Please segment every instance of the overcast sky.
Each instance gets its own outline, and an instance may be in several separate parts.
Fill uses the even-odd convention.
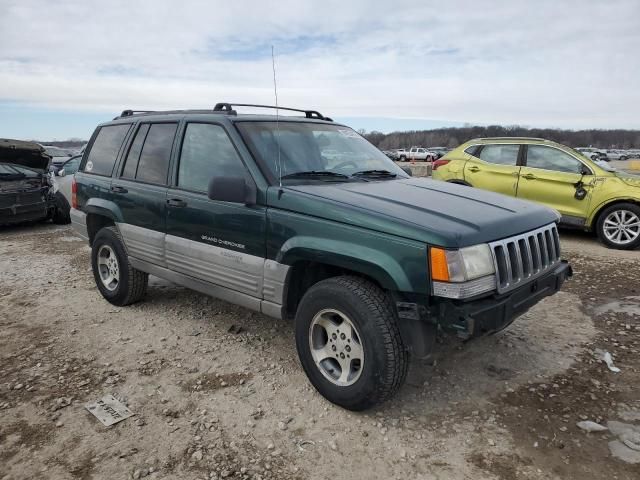
[[[58,1],[0,0],[0,137],[59,139],[89,136],[96,123],[110,118],[123,109],[207,108],[219,101],[274,104],[271,45],[275,45],[278,92],[280,105],[313,108],[358,128],[388,130],[461,124],[508,124],[576,128],[640,128],[640,0],[576,1],[336,1],[159,1]]]

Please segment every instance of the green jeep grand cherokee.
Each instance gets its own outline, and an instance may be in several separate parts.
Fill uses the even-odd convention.
[[[456,332],[466,338],[500,330],[538,301],[558,291],[572,269],[561,257],[556,212],[546,207],[462,186],[411,177],[354,131],[313,111],[301,111],[305,116],[238,115],[234,107],[247,105],[218,104],[212,111],[126,112],[112,121],[99,126],[93,134],[73,186],[72,224],[92,247],[92,265],[97,287],[109,302],[123,306],[140,300],[145,294],[149,273],[277,318],[295,318],[296,345],[303,368],[316,389],[329,400],[353,411],[368,408],[394,395],[406,377],[409,353],[422,358],[430,354],[438,328]]]

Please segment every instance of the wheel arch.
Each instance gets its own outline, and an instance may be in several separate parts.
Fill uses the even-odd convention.
[[[471,187],[473,186],[469,183],[463,180],[457,179],[453,179],[451,180],[447,180],[447,183],[449,183],[466,186]]]
[[[599,221],[600,217],[605,210],[610,207],[617,204],[630,203],[635,205],[640,206],[640,199],[634,198],[625,198],[623,197],[609,200],[601,204],[595,209],[590,217],[587,222],[587,227],[591,230],[595,230],[596,227]]]

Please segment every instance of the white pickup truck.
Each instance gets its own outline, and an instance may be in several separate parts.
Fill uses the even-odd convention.
[[[411,149],[398,150],[398,160],[401,161],[413,160],[420,161],[433,161],[438,158],[437,153],[429,151],[428,149],[420,147],[412,147]]]

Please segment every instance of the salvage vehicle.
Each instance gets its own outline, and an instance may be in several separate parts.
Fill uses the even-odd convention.
[[[126,306],[144,298],[150,274],[274,317],[294,319],[296,347],[303,368],[314,387],[331,402],[351,410],[363,410],[390,398],[405,381],[410,354],[422,358],[430,355],[439,330],[454,332],[465,339],[501,330],[541,299],[557,292],[572,270],[561,257],[556,212],[544,206],[462,186],[411,177],[354,130],[312,110],[278,108],[275,115],[238,114],[237,107],[277,107],[221,103],[213,109],[160,112],[125,112],[95,129],[73,184],[73,227],[92,246],[91,262],[96,285],[105,299],[115,305]],[[324,149],[351,153],[350,159],[337,162],[322,155]]]
[[[70,206],[58,191],[49,169],[51,158],[40,145],[35,143],[8,139],[0,139],[0,225],[14,224],[29,221],[51,220],[55,223],[62,224],[70,222],[69,214]]]
[[[471,186],[541,203],[560,212],[562,225],[596,232],[602,243],[611,248],[622,249],[634,249],[640,247],[640,176],[617,171],[604,162],[593,161],[570,147],[543,139],[506,137],[476,139],[465,143],[433,164],[433,179]]]

